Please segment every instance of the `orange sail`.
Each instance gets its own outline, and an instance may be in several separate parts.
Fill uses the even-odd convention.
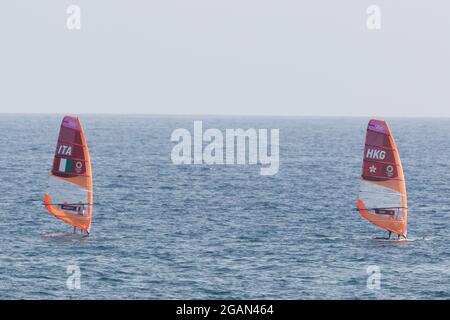
[[[47,192],[44,197],[44,202],[48,211],[58,218],[84,231],[89,231],[91,225],[93,202],[91,163],[86,139],[82,128],[81,123],[77,117],[69,116],[65,116],[61,124],[60,130],[55,152],[53,165],[50,176]]]
[[[359,211],[364,218],[376,225],[406,238],[407,230],[407,214],[408,216],[406,185],[402,166],[397,146],[386,122],[378,120],[370,120],[368,126],[366,135],[360,191],[357,206]]]

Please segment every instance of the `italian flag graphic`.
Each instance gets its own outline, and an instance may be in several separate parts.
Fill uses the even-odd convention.
[[[60,160],[59,167],[59,171],[62,172],[69,173],[71,170],[72,165],[72,161],[71,159],[67,159],[61,158]]]

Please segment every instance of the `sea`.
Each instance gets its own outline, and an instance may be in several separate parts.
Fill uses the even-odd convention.
[[[50,172],[62,115],[28,115],[0,114],[0,121],[0,199],[0,299],[450,299],[450,287],[450,119],[402,118],[386,119],[397,142],[406,177],[409,203],[408,242],[374,242],[373,237],[385,236],[386,232],[364,220],[355,209],[360,179],[365,132],[369,118],[314,118],[292,117],[103,115],[80,115],[91,154],[94,189],[94,208],[91,235],[83,238],[72,234],[72,228],[48,213],[42,203]],[[195,119],[203,121],[203,128],[232,129],[279,129],[279,172],[271,176],[261,175],[259,165],[174,165],[171,159],[172,147],[171,134],[175,129],[184,128],[192,132]]]

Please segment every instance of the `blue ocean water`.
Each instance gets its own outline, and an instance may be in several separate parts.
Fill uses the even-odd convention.
[[[47,182],[62,115],[0,115],[0,140],[3,150],[0,160],[0,227],[0,299],[7,299],[223,299],[380,299],[421,298],[448,299],[450,295],[450,248],[448,235],[450,204],[450,119],[388,119],[403,161],[409,194],[409,236],[418,240],[405,243],[378,243],[370,238],[386,234],[361,218],[354,210],[359,184],[364,139],[368,118],[185,117],[81,115],[91,154],[94,178],[94,215],[91,237],[82,239],[71,236],[71,228],[47,213],[41,203]],[[190,165],[178,166],[171,164],[170,153],[174,144],[169,138],[175,128],[193,129],[193,120],[203,120],[203,128],[280,128],[280,170],[276,176],[260,176],[258,166],[229,165],[225,166]],[[66,286],[68,265],[77,265],[81,272],[81,290],[71,290]],[[368,289],[368,266],[377,266],[381,272],[380,289]]]

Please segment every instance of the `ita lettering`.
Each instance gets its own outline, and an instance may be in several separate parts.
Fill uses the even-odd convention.
[[[57,153],[58,155],[71,156],[72,154],[72,148],[71,146],[60,144]]]

